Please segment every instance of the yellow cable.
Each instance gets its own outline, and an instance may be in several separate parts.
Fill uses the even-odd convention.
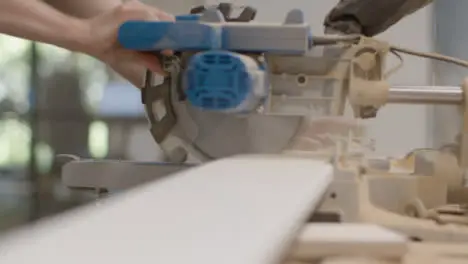
[[[395,46],[392,45],[390,48],[392,51],[404,53],[410,55],[432,59],[454,64],[464,67],[468,68],[468,61],[452,57],[439,54],[435,53],[425,52],[421,52]]]
[[[392,68],[392,69],[385,73],[384,78],[387,79],[392,75],[402,68],[404,64],[404,60],[402,56],[398,53],[395,51],[391,51],[391,53],[395,55],[399,60],[399,64]]]

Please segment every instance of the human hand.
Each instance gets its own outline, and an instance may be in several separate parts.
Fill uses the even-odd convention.
[[[152,54],[128,50],[121,47],[117,40],[117,34],[119,26],[123,23],[130,20],[165,21],[173,21],[174,17],[156,8],[142,3],[138,1],[129,1],[105,13],[85,21],[89,29],[89,39],[86,43],[84,52],[104,62],[121,75],[137,87],[142,87],[145,70],[149,69],[154,72],[163,75],[164,73],[156,56]]]

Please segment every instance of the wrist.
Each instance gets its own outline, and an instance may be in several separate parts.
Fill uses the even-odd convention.
[[[88,54],[91,53],[92,47],[92,38],[91,27],[87,20],[81,19],[72,18],[69,25],[69,30],[64,33],[64,45],[63,43],[64,48],[68,49],[75,52],[86,53]]]

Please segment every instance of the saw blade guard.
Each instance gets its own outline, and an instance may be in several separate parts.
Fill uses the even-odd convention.
[[[142,94],[154,138],[167,154],[169,160],[184,161],[190,156],[202,161],[249,153],[271,154],[308,145],[301,143],[306,138],[316,138],[317,135],[305,136],[312,125],[319,125],[325,118],[330,118],[329,124],[335,124],[341,117],[343,126],[338,134],[348,133],[352,126],[344,125],[355,120],[343,118],[347,97],[356,117],[374,117],[378,109],[384,104],[388,87],[385,83],[383,69],[388,46],[355,36],[335,37],[313,37],[301,11],[290,10],[282,24],[241,23],[251,20],[232,20],[228,11],[219,7],[201,9],[202,14],[178,17],[176,22],[133,22],[121,27],[120,41],[126,48],[152,52],[169,49],[175,50],[173,56],[159,57],[168,74],[163,83],[154,88],[147,75],[147,85]],[[202,32],[203,39],[189,37],[195,32]],[[154,34],[157,29],[167,34]],[[326,147],[314,144],[313,149]],[[331,129],[328,134],[337,134]]]

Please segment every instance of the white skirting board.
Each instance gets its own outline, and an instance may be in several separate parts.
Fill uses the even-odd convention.
[[[206,165],[187,170],[110,198],[98,206],[88,206],[39,223],[12,235],[0,244],[0,258],[2,264],[15,264],[41,262],[53,264],[113,263],[159,263],[182,264],[192,263],[217,264],[275,264],[288,252],[300,229],[319,203],[332,180],[332,167],[324,162],[275,156],[240,156],[213,162]]]

